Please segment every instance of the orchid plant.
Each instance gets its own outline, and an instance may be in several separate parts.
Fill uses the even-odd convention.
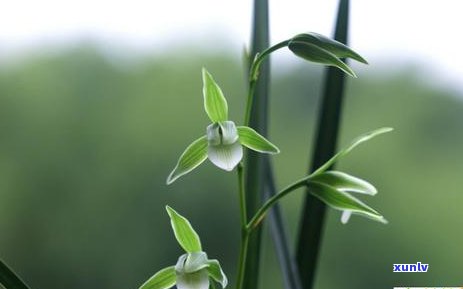
[[[212,123],[205,129],[205,134],[191,143],[181,155],[175,167],[167,178],[167,185],[171,184],[197,167],[207,159],[219,168],[229,172],[237,169],[242,231],[236,288],[242,289],[249,236],[261,223],[270,209],[281,199],[298,188],[304,187],[308,188],[308,192],[332,208],[342,212],[341,222],[346,224],[353,213],[383,223],[387,223],[386,218],[352,194],[374,196],[377,192],[376,188],[366,181],[343,172],[328,170],[333,164],[351,152],[354,148],[378,135],[391,131],[391,128],[381,128],[358,137],[348,146],[340,151],[311,174],[287,186],[265,202],[254,215],[248,218],[246,208],[246,196],[243,173],[244,167],[243,157],[245,148],[261,153],[276,154],[281,151],[276,146],[249,126],[249,122],[254,93],[255,84],[259,76],[259,69],[263,60],[276,50],[287,47],[296,55],[309,61],[336,67],[356,78],[354,71],[340,58],[350,58],[366,64],[365,59],[346,45],[316,33],[304,33],[279,43],[256,55],[250,69],[249,78],[249,89],[243,126],[238,126],[228,118],[228,104],[223,92],[210,73],[204,67],[202,71],[204,109]],[[178,260],[176,265],[162,269],[142,285],[139,289],[166,289],[175,286],[180,289],[206,289],[218,282],[224,289],[228,282],[218,260],[209,260],[206,253],[202,251],[200,240],[189,221],[171,208],[167,207],[174,233],[179,244],[186,252]]]

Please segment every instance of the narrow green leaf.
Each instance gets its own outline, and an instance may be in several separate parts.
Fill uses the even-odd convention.
[[[308,186],[309,192],[316,197],[332,208],[343,211],[350,211],[353,213],[358,214],[383,223],[387,223],[386,219],[374,209],[370,207],[351,195],[345,192],[336,189],[328,185],[321,183],[313,181],[309,181]]]
[[[139,289],[166,289],[170,288],[174,286],[176,282],[176,275],[175,271],[174,266],[170,266],[159,271],[144,283]]]
[[[290,249],[288,238],[288,233],[285,227],[280,206],[280,205],[277,201],[269,211],[267,219],[272,237],[283,278],[284,288],[289,289],[302,289],[301,278],[300,278],[296,261]],[[266,182],[266,186],[265,191],[267,200],[273,197],[277,194],[275,184],[275,180],[271,162],[268,158],[266,161],[266,172],[265,176]]]
[[[364,134],[353,140],[353,142],[347,147],[341,150],[334,156],[316,170],[313,174],[315,175],[325,171],[333,164],[341,158],[345,156],[350,153],[353,149],[362,143],[363,143],[379,135],[392,131],[394,129],[387,127],[383,128],[381,128]]]
[[[208,144],[207,137],[203,136],[195,141],[187,147],[180,157],[178,161],[176,166],[170,174],[167,179],[167,183],[168,185],[174,182],[175,180],[191,171],[201,164],[207,157],[207,148]]]
[[[228,107],[227,102],[222,92],[222,91],[208,71],[204,68],[202,69],[203,85],[204,106],[206,112],[213,123],[218,122],[226,121],[228,118]]]
[[[309,61],[323,64],[336,67],[340,69],[352,77],[356,77],[354,71],[334,54],[320,47],[313,44],[308,43],[299,41],[291,41],[288,46],[288,47],[293,53],[302,58]]]
[[[257,79],[252,78],[256,75],[248,75],[250,81],[249,89],[255,88],[255,92],[250,110],[249,117],[245,122],[244,125],[251,127],[264,136],[266,136],[268,125],[268,119],[270,72],[270,59],[267,58],[261,63]],[[248,216],[255,214],[262,204],[265,183],[264,172],[264,161],[267,155],[248,150],[246,154],[245,166],[247,170],[244,170],[245,178],[246,204],[246,210]],[[269,5],[268,0],[253,0],[253,16],[252,24],[250,58],[251,60],[255,58],[257,54],[265,50],[269,47]],[[249,239],[248,252],[245,264],[245,270],[243,283],[241,288],[245,288],[254,289],[259,288],[260,272],[260,258],[262,238],[262,230],[258,227],[251,235]]]
[[[226,287],[228,283],[228,280],[225,274],[222,269],[218,260],[212,259],[214,260],[208,260],[208,265],[207,269],[210,277],[211,277],[217,282],[221,284],[222,288]]]
[[[356,193],[360,193],[370,195],[375,195],[377,192],[376,188],[371,184],[364,180],[345,173],[338,171],[326,171],[313,177],[312,180],[318,182],[323,183],[342,191]]]
[[[180,246],[188,253],[192,253],[201,252],[202,250],[200,239],[198,235],[191,225],[189,221],[184,217],[177,213],[175,210],[168,206],[165,207],[169,215],[171,220],[171,224],[176,238]]]
[[[334,67],[327,67],[324,80],[322,101],[320,105],[314,148],[312,152],[311,164],[309,170],[309,174],[313,172],[331,158],[336,153],[337,142],[342,113],[342,105],[344,100],[346,79],[346,74]],[[304,289],[313,289],[315,283],[318,261],[320,255],[324,229],[326,206],[324,203],[308,192],[305,198],[302,212],[300,220],[300,225],[297,243],[297,261],[301,282]],[[339,0],[335,26],[334,39],[347,45],[348,41],[349,7],[350,0]]]
[[[291,41],[297,41],[305,43],[312,44],[330,52],[337,56],[339,58],[351,58],[365,64],[369,64],[366,60],[356,52],[343,43],[337,41],[320,34],[312,32],[308,32],[310,33],[299,34],[292,38]]]
[[[278,148],[264,137],[251,128],[244,126],[240,126],[236,128],[238,129],[239,140],[241,144],[257,152],[273,154],[277,154],[281,151]]]
[[[29,289],[29,288],[23,280],[18,276],[0,259],[0,285],[2,285],[7,289]]]

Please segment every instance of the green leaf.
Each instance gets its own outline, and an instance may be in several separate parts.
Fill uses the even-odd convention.
[[[178,161],[176,166],[170,174],[167,179],[167,183],[168,185],[174,182],[175,180],[191,171],[201,164],[207,157],[207,148],[208,144],[207,137],[203,136],[195,141],[187,147],[180,157]]]
[[[206,112],[213,123],[218,122],[226,121],[228,118],[228,107],[227,102],[220,88],[207,70],[204,68],[202,69],[203,85],[204,106]]]
[[[139,289],[166,289],[170,288],[174,286],[176,282],[176,275],[174,266],[170,266],[161,270],[154,275],[143,284]]]
[[[313,177],[312,180],[318,182],[323,183],[342,191],[356,193],[361,193],[369,195],[374,195],[378,192],[375,187],[366,181],[343,172],[337,171],[327,171]]]
[[[341,150],[334,156],[316,170],[313,174],[314,175],[320,174],[321,173],[325,171],[333,164],[341,158],[345,156],[350,153],[353,149],[362,143],[367,141],[379,135],[392,131],[394,129],[387,127],[383,128],[381,128],[367,133],[362,135],[354,140],[348,147]]]
[[[219,261],[214,259],[215,260],[208,260],[209,267],[207,269],[208,272],[210,277],[211,277],[217,282],[221,284],[222,288],[226,287],[228,283],[228,280],[220,265]]]
[[[339,58],[351,58],[365,64],[369,63],[361,56],[346,45],[342,43],[332,39],[320,34],[312,32],[307,33],[299,34],[292,38],[291,41],[296,41],[314,45],[319,47],[332,53]]]
[[[198,235],[193,228],[190,223],[187,219],[176,212],[175,210],[168,206],[165,207],[169,215],[171,220],[171,224],[176,238],[181,247],[188,253],[202,252],[202,249],[200,239]]]
[[[241,144],[257,152],[273,154],[277,154],[281,151],[278,148],[264,137],[251,128],[244,126],[237,127],[238,131],[239,139]]]
[[[308,181],[308,188],[310,193],[334,209],[345,211],[350,211],[353,213],[358,214],[383,223],[387,223],[386,219],[380,214],[375,210],[362,202],[356,198],[345,192],[335,189],[335,188],[325,184],[313,181]]]
[[[291,41],[288,46],[288,47],[293,53],[302,58],[309,61],[323,64],[336,67],[340,69],[352,77],[356,77],[354,71],[345,63],[341,60],[334,54],[320,47],[313,44],[299,41]]]

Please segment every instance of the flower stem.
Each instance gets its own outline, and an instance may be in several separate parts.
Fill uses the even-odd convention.
[[[247,252],[248,249],[249,233],[247,229],[247,221],[246,200],[245,191],[243,170],[244,168],[242,163],[239,163],[237,167],[238,180],[239,188],[239,201],[240,205],[241,237],[240,252],[238,264],[238,273],[236,289],[241,289],[243,285]]]
[[[288,186],[276,194],[265,202],[262,206],[256,213],[246,226],[246,231],[249,233],[257,227],[266,215],[269,209],[278,201],[289,193],[299,188],[307,185],[307,181],[314,175],[312,174],[301,179]]]
[[[249,124],[255,89],[255,85],[257,81],[259,72],[260,66],[263,60],[273,52],[281,48],[285,47],[289,44],[289,40],[286,40],[268,48],[261,53],[257,54],[252,63],[249,73],[249,89],[248,93],[247,100],[244,125],[248,126]]]

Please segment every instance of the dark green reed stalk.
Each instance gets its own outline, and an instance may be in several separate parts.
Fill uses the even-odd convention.
[[[252,216],[261,207],[264,187],[264,181],[265,167],[264,159],[268,157],[248,150],[246,161],[245,179],[246,201],[246,206],[247,216]],[[264,136],[267,136],[268,112],[268,97],[270,73],[270,68],[269,61],[265,59],[260,68],[259,79],[251,85],[255,85],[254,96],[249,123],[248,125]],[[250,60],[252,61],[257,53],[263,51],[269,47],[269,9],[267,0],[255,0],[254,3]],[[261,248],[261,228],[254,231],[250,236],[248,248],[248,254],[246,259],[243,286],[242,288],[258,288],[260,254]]]
[[[297,265],[295,261],[294,257],[291,253],[286,230],[283,221],[279,204],[276,204],[270,211],[268,216],[270,231],[275,247],[276,254],[280,265],[280,268],[283,274],[283,281],[286,289],[302,289]],[[265,195],[266,199],[276,195],[277,193],[274,180],[274,176],[270,159],[266,164],[266,173],[265,180],[266,178]]]
[[[1,259],[0,261],[0,284],[4,286],[7,289],[29,289],[25,282],[20,279]]]
[[[339,130],[343,99],[344,95],[345,74],[341,71],[332,67],[328,66],[324,86],[324,91],[318,123],[315,148],[313,154],[313,159],[311,169],[313,171],[324,163],[335,154]],[[297,261],[302,284],[304,289],[309,289],[313,288],[319,253],[322,239],[326,205],[307,192],[304,207],[300,223],[299,237],[297,247]],[[339,4],[334,39],[347,45],[349,4],[349,0],[340,0]]]

